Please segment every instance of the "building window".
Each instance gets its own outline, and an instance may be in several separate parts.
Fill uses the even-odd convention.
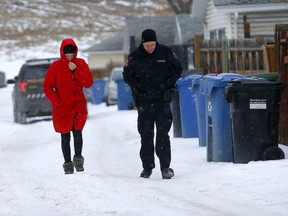
[[[217,39],[217,31],[215,30],[211,31],[210,32],[210,37],[208,38],[212,39],[210,40]]]
[[[219,29],[210,31],[209,33],[210,39],[224,39],[225,37],[225,28],[221,29]]]
[[[225,29],[223,28],[224,29],[219,29],[218,32],[218,38],[221,39],[225,39]]]

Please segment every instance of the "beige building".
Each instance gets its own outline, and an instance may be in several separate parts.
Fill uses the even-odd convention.
[[[109,75],[111,69],[115,66],[123,66],[125,61],[125,56],[127,56],[123,48],[123,33],[119,33],[114,36],[106,39],[97,44],[96,44],[89,48],[83,51],[87,53],[88,53],[88,64],[93,74],[94,78],[99,77],[104,77]]]

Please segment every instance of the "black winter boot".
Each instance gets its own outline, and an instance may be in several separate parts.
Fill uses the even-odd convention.
[[[161,170],[163,180],[164,179],[170,179],[174,176],[174,172],[172,168],[166,168]]]
[[[73,161],[76,171],[79,172],[84,171],[84,166],[83,168],[84,162],[84,157],[82,156],[75,156],[73,157]]]
[[[63,165],[64,170],[65,174],[72,174],[74,171],[74,166],[72,162],[71,161],[69,162],[65,162]]]
[[[145,178],[150,178],[150,177],[152,173],[152,169],[145,169],[141,172],[140,177]]]

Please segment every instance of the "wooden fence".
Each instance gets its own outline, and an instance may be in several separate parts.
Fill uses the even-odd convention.
[[[221,40],[201,40],[199,36],[194,37],[194,44],[195,66],[197,68],[203,68],[205,73],[214,73],[212,72],[220,73],[224,72],[245,74],[260,73],[270,71],[272,70],[266,67],[271,63],[271,59],[272,55],[268,52],[271,47],[265,45],[269,44],[274,42],[274,38],[261,38]]]

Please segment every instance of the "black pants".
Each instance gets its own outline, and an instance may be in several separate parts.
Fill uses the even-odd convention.
[[[70,135],[70,131],[69,133],[61,134],[61,145],[64,158],[65,162],[69,162],[71,161],[71,157],[70,140],[71,136]],[[83,140],[82,135],[82,131],[80,130],[72,130],[74,141],[74,146],[75,156],[81,156],[82,154]]]
[[[141,137],[141,143],[140,156],[142,163],[143,169],[151,169],[155,168],[154,153],[154,125],[156,125],[156,143],[155,141],[156,154],[159,159],[161,169],[168,168],[170,165],[171,159],[171,155],[170,138],[168,134],[171,128],[172,122],[172,115],[169,102],[166,102],[149,100],[144,102],[139,102],[138,109],[138,131]]]

